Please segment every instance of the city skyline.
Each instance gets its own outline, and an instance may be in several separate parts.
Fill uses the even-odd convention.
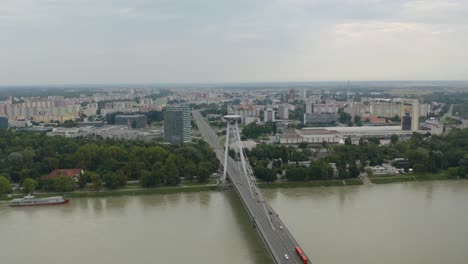
[[[233,2],[208,0],[195,2],[182,0],[176,1],[96,1],[80,0],[73,1],[31,0],[19,1],[7,0],[0,3],[0,39],[3,47],[0,51],[0,85],[37,85],[85,83],[215,83],[366,80],[465,80],[468,67],[468,54],[462,50],[468,45],[468,1],[419,1],[341,0],[327,1],[279,0],[275,1],[247,0]]]

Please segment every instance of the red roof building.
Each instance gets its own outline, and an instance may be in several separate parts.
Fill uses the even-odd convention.
[[[42,176],[41,179],[42,180],[54,179],[58,177],[59,176],[65,176],[72,177],[77,183],[81,174],[82,175],[85,172],[81,169],[57,169],[53,171],[48,175]]]

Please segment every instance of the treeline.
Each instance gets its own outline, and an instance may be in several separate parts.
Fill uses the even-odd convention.
[[[258,139],[260,136],[269,134],[276,133],[277,130],[276,125],[274,122],[268,122],[270,123],[262,124],[250,123],[242,128],[242,140],[253,139]]]
[[[201,182],[207,181],[209,176],[218,168],[218,162],[210,147],[204,141],[194,140],[192,144],[176,145],[163,145],[156,142],[150,143],[135,141],[122,141],[106,139],[95,140],[78,138],[72,139],[61,137],[54,137],[28,132],[0,131],[0,175],[14,183],[23,183],[25,179],[32,179],[38,182],[38,186],[46,190],[58,190],[63,186],[52,181],[40,181],[40,177],[46,175],[56,169],[81,168],[87,173],[81,178],[78,187],[91,183],[98,187],[100,182],[104,183],[107,188],[117,188],[125,184],[127,180],[139,180],[144,187],[148,187],[160,185],[179,185],[182,176],[188,180],[192,180],[196,177]]]
[[[222,105],[211,103],[212,104],[207,104],[203,103],[205,104],[192,105],[192,109],[203,109],[201,112],[202,115],[206,117],[206,116],[210,114],[214,114],[223,116],[228,114],[227,105],[228,104],[220,104]]]
[[[358,145],[351,144],[351,140],[347,139],[346,144],[329,146],[323,144],[318,148],[327,148],[328,156],[310,162],[308,167],[300,165],[299,161],[309,161],[312,155],[305,144],[300,144],[300,148],[288,147],[281,145],[272,145],[260,144],[247,153],[255,174],[258,178],[268,181],[276,180],[276,175],[285,171],[285,179],[290,180],[302,180],[325,179],[334,177],[343,178],[357,177],[368,166],[382,165],[385,160],[390,161],[399,158],[399,161],[393,163],[394,166],[407,170],[411,167],[415,173],[437,173],[445,170],[450,177],[465,177],[468,173],[468,129],[452,129],[447,136],[432,136],[428,134],[414,133],[408,141],[400,141],[396,135],[392,136],[391,144],[384,146],[379,145],[379,141],[372,138],[365,140],[360,140]],[[328,165],[334,162],[335,168]]]

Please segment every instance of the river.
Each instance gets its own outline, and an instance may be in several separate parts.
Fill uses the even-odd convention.
[[[5,203],[0,203],[0,244],[2,263],[26,263],[47,264],[60,262],[70,264],[94,263],[107,264],[142,263],[194,263],[213,264],[218,263],[241,264],[271,263],[240,202],[233,191],[161,195],[73,199],[70,204],[61,206],[18,208],[8,208]],[[286,223],[314,264],[409,263],[438,264],[442,263],[465,264],[468,258],[466,243],[468,236],[468,181],[448,181],[444,182],[405,183],[383,185],[263,190],[265,196]]]

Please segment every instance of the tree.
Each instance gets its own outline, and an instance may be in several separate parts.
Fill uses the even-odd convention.
[[[301,166],[291,166],[286,169],[286,179],[290,180],[291,181],[303,181],[306,177],[307,171],[305,167]]]
[[[74,190],[75,190],[76,185],[74,179],[70,177],[66,176],[59,176],[55,179],[54,180],[54,190],[60,192],[70,192]]]
[[[11,185],[9,180],[8,178],[4,176],[0,176],[0,194],[4,194],[11,193],[12,191]]]
[[[352,145],[352,142],[350,137],[346,137],[345,140],[345,145]]]
[[[165,166],[165,170],[167,182],[168,185],[178,185],[180,182],[180,178],[179,171],[177,167],[176,160],[177,159],[175,155],[173,154],[172,154],[167,158],[164,168]]]
[[[181,176],[184,177],[184,180],[192,180],[194,175],[195,172],[196,174],[197,168],[195,164],[192,160],[187,160],[184,164],[181,169]]]
[[[99,191],[102,187],[102,180],[100,176],[96,173],[90,173],[91,187],[94,191]]]
[[[47,159],[47,163],[49,167],[50,170],[52,171],[59,168],[59,160],[56,158],[50,157],[48,158]]]
[[[368,142],[373,144],[378,145],[380,144],[380,139],[376,137],[371,137],[367,138],[367,140]]]
[[[116,174],[111,172],[107,172],[109,173],[104,174],[103,179],[106,187],[113,190],[117,189],[120,186],[118,178]]]
[[[355,115],[354,118],[354,123],[356,124],[361,123],[361,117],[357,115]]]
[[[457,167],[449,167],[447,170],[447,177],[450,179],[454,179],[458,178],[459,174],[459,169],[461,168]]]
[[[27,178],[23,181],[22,185],[23,189],[23,192],[27,194],[28,193],[33,193],[38,185],[37,181],[33,179],[29,178]]]
[[[254,175],[258,178],[267,182],[271,182],[275,180],[276,178],[276,173],[274,170],[267,168],[263,166],[256,166],[254,169]]]
[[[391,138],[391,144],[396,144],[398,142],[399,138],[399,136],[395,134],[392,134],[390,140]]]
[[[78,183],[78,185],[80,189],[85,187],[87,183],[90,179],[90,174],[91,172],[86,171],[86,172],[81,175],[80,175]]]
[[[354,162],[353,160],[349,166],[349,177],[354,178],[358,177],[360,173],[359,169],[357,168],[355,160]]]
[[[322,178],[323,176],[323,172],[320,164],[318,164],[312,163],[309,167],[307,173],[307,179],[310,180],[317,180]],[[325,173],[326,175],[326,172]]]
[[[155,178],[153,173],[149,171],[145,170],[143,172],[142,170],[142,175],[139,180],[141,186],[145,188],[153,187],[156,186],[156,178]]]
[[[366,170],[367,176],[372,177],[373,175],[373,170],[371,168],[367,168]]]
[[[210,166],[207,162],[203,162],[199,164],[198,171],[198,181],[202,183],[206,183],[209,179],[210,175]]]
[[[345,112],[343,108],[342,108],[338,110],[339,118],[339,122],[343,124],[347,124],[351,122],[351,127],[352,125],[351,119],[352,119],[351,115]]]

